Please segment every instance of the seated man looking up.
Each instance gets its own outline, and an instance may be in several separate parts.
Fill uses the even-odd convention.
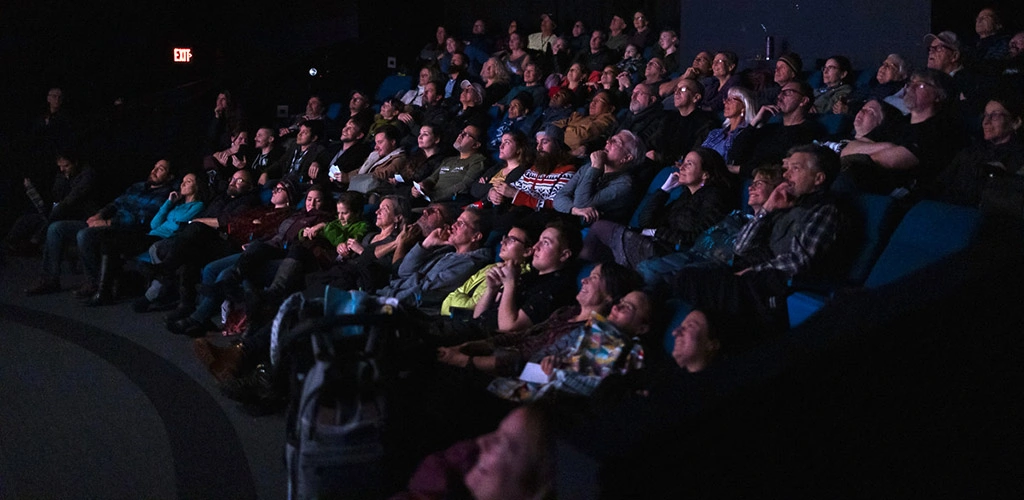
[[[608,139],[604,149],[591,153],[591,163],[583,166],[557,194],[554,200],[554,207],[557,211],[581,217],[587,225],[599,219],[622,223],[627,222],[635,207],[630,170],[644,160],[643,145],[631,131],[623,130]]]
[[[481,176],[485,169],[486,158],[480,151],[482,146],[483,132],[478,126],[470,125],[465,127],[454,142],[454,148],[458,151],[459,155],[444,159],[438,169],[412,190],[411,195],[415,198],[425,198],[430,201],[442,201],[455,200],[461,195],[468,195],[470,186]]]
[[[416,243],[404,258],[398,270],[396,278],[386,287],[378,291],[378,295],[395,298],[409,305],[433,307],[439,306],[442,300],[473,273],[493,257],[489,248],[481,247],[490,231],[490,222],[478,211],[470,209],[464,211],[452,225],[433,229],[421,243]]]

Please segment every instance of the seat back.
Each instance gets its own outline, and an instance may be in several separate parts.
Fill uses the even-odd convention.
[[[385,77],[378,87],[374,97],[375,104],[379,105],[385,100],[391,97],[395,97],[400,92],[409,90],[412,84],[412,80],[410,76],[403,74],[396,74]]]
[[[661,187],[670,174],[677,170],[675,167],[670,165],[663,168],[656,174],[649,184],[645,192],[643,197],[635,210],[629,222],[629,226],[634,228],[639,227],[639,215],[644,209],[649,202],[652,194]],[[668,204],[678,199],[682,192],[682,187],[677,187],[670,192],[669,199],[665,202]]]
[[[894,199],[888,196],[869,194],[858,194],[850,198],[849,204],[858,220],[856,239],[859,243],[858,248],[854,251],[850,269],[847,275],[847,284],[857,286],[864,283],[889,240],[897,222],[898,209]]]
[[[980,214],[977,209],[952,205],[924,199],[913,206],[899,224],[871,271],[864,284],[867,288],[876,288],[893,282],[913,272],[967,247],[977,234],[980,223]]]

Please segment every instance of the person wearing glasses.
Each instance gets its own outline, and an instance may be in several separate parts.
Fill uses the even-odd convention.
[[[618,125],[616,132],[626,130],[631,132],[650,149],[644,153],[649,157],[653,156],[653,145],[657,136],[661,133],[662,124],[665,117],[660,104],[660,98],[657,92],[657,86],[645,83],[640,83],[633,88],[629,106],[629,110]]]
[[[686,78],[678,80],[673,93],[673,101],[674,109],[663,111],[664,118],[660,133],[656,135],[649,147],[654,151],[653,160],[660,164],[666,164],[681,157],[703,141],[711,129],[716,126],[716,118],[714,114],[699,108],[698,105],[704,93],[704,86],[695,79]]]
[[[712,149],[722,156],[728,164],[732,164],[733,152],[733,145],[741,135],[749,133],[749,128],[755,115],[756,101],[752,92],[742,87],[733,87],[728,90],[728,97],[724,103],[723,114],[725,119],[721,127],[709,131],[701,146]]]
[[[583,156],[592,151],[601,147],[598,143],[616,124],[615,110],[616,111],[615,99],[611,90],[600,90],[593,97],[588,105],[588,113],[573,112],[569,119],[556,121],[552,124],[558,128],[562,128],[564,132],[564,142],[575,157]]]
[[[416,243],[404,258],[398,268],[397,275],[387,286],[377,291],[377,295],[394,298],[407,305],[415,307],[438,308],[444,299],[478,269],[494,258],[491,249],[483,246],[491,228],[489,219],[480,211],[468,208],[462,212],[452,225],[437,228],[430,232],[422,242]]]
[[[824,88],[816,89],[813,108],[813,113],[824,114],[833,113],[833,109],[836,104],[845,101],[846,96],[854,90],[851,84],[853,73],[852,65],[847,57],[839,55],[835,55],[827,59],[822,69]]]
[[[480,151],[482,147],[484,138],[482,129],[474,125],[468,125],[458,134],[453,145],[459,155],[445,158],[437,169],[420,184],[415,184],[411,194],[413,198],[430,201],[449,201],[469,197],[470,187],[484,172],[486,165],[486,158]]]
[[[731,51],[724,51],[716,54],[711,65],[711,75],[702,81],[706,91],[702,105],[705,110],[716,112],[721,112],[724,108],[724,103],[727,98],[729,89],[741,83],[740,76],[735,74],[738,63],[738,55]]]
[[[833,112],[837,114],[848,114],[855,115],[866,102],[872,99],[885,99],[901,91],[905,85],[909,71],[909,66],[902,56],[894,53],[888,55],[878,68],[874,77],[867,86],[855,88],[847,97],[844,103],[842,99],[833,106]]]
[[[1024,166],[1024,144],[1020,132],[1024,115],[1024,103],[1019,96],[1006,92],[993,98],[987,103],[982,117],[983,139],[957,154],[950,165],[940,176],[931,190],[931,197],[954,204],[978,207],[990,214],[998,214],[1019,222],[1024,209],[1021,202],[1024,198],[1020,181],[1021,173]]]
[[[539,235],[537,228],[532,225],[519,223],[509,229],[505,236],[501,240],[498,257],[500,262],[487,265],[475,273],[445,298],[441,306],[440,313],[442,317],[446,317],[472,313],[480,300],[488,289],[487,275],[490,270],[497,267],[506,266],[514,266],[519,268],[520,274],[528,273],[531,269],[529,262],[533,254],[533,247]]]
[[[944,31],[937,34],[929,34],[924,37],[924,41],[928,44],[927,68],[939,71],[953,77],[953,86],[951,94],[953,102],[960,103],[963,112],[971,116],[980,114],[985,102],[981,97],[984,93],[982,77],[973,70],[965,67],[965,54],[962,42],[954,32]]]
[[[754,169],[760,166],[781,164],[789,149],[795,146],[807,144],[825,138],[826,132],[819,122],[806,119],[812,105],[812,90],[806,82],[792,81],[783,86],[778,95],[775,106],[764,106],[751,121],[752,128],[750,133],[739,136],[733,146],[730,156],[726,158],[729,170],[735,174],[739,174],[741,179],[750,179]],[[780,115],[782,120],[766,124],[770,115]]]
[[[904,102],[910,113],[909,123],[897,139],[889,142],[873,142],[869,140],[852,140],[841,152],[847,167],[840,180],[842,186],[852,185],[855,190],[887,195],[897,188],[912,188],[917,185],[928,185],[940,170],[947,166],[954,156],[965,144],[964,128],[957,108],[954,104],[954,83],[951,77],[941,71],[933,69],[922,69],[913,73],[906,87]],[[853,155],[864,155],[857,158],[849,158]]]

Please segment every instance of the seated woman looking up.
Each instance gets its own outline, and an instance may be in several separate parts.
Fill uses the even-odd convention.
[[[621,224],[600,220],[594,223],[585,240],[582,258],[598,262],[612,261],[633,268],[644,260],[687,249],[700,234],[724,217],[735,205],[735,199],[726,180],[727,173],[723,159],[717,152],[699,146],[675,164],[678,170],[670,175],[661,187],[651,194],[639,219],[643,231],[635,231]],[[664,207],[672,190],[682,188],[681,196],[669,206]]]
[[[726,163],[730,165],[732,146],[740,134],[746,131],[757,111],[756,104],[753,94],[749,90],[739,87],[732,87],[727,91],[728,97],[724,103],[724,114],[725,120],[722,127],[711,131],[701,145],[715,151],[725,159]]]

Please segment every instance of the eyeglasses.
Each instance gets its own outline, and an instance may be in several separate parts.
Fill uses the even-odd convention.
[[[935,88],[936,86],[929,82],[917,80],[918,81],[911,81],[906,84],[905,87],[906,90],[922,90],[928,87]]]
[[[229,182],[229,184],[246,184],[250,181],[244,178],[232,178]],[[275,191],[279,188],[274,188],[274,192]]]
[[[479,139],[471,134],[463,130],[458,135],[458,137],[469,137],[476,141],[479,141]]]
[[[524,246],[529,246],[526,241],[510,235],[506,235],[501,240],[502,244],[507,244],[511,242],[519,243]]]
[[[952,49],[944,45],[934,45],[928,47],[928,52],[929,54],[937,52],[941,50],[948,50],[952,51]]]
[[[688,92],[692,93],[696,92],[692,90],[684,87],[680,88],[676,88],[675,93],[677,95],[682,95]]]
[[[286,190],[285,188],[280,186],[277,186],[272,189],[273,194],[274,193],[281,192],[286,192]]]

